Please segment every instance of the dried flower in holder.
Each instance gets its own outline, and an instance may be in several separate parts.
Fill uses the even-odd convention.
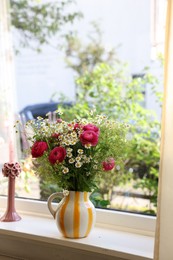
[[[8,222],[19,221],[21,218],[17,213],[15,209],[15,178],[18,177],[21,171],[21,167],[20,167],[19,163],[15,162],[16,163],[5,163],[2,170],[2,175],[3,173],[4,177],[8,177],[8,192],[7,205],[7,209],[5,213],[0,219],[0,221],[4,222]]]

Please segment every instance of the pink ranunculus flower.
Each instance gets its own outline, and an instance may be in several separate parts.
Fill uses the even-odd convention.
[[[112,158],[111,158],[106,161],[102,162],[103,169],[104,171],[108,171],[112,170],[115,166],[115,160]]]
[[[83,129],[84,131],[88,130],[93,131],[97,134],[99,135],[99,131],[100,132],[98,127],[96,125],[92,124],[88,124],[84,126],[83,125]]]
[[[98,142],[98,134],[96,132],[89,130],[85,130],[87,131],[83,131],[80,136],[80,140],[82,144],[83,145],[85,145],[90,144],[92,146],[96,146]]]
[[[50,152],[49,156],[49,160],[51,164],[59,163],[63,161],[65,159],[66,155],[66,151],[64,147],[62,147],[58,146],[60,147],[56,147]]]
[[[31,153],[33,158],[36,158],[41,157],[48,148],[48,144],[46,142],[42,141],[36,141],[31,148]]]

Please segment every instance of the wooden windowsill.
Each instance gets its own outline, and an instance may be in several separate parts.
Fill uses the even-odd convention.
[[[140,234],[122,231],[115,227],[101,224],[97,224],[90,234],[87,238],[77,239],[69,239],[62,237],[57,228],[54,220],[50,217],[43,217],[24,214],[23,215],[19,214],[22,216],[22,220],[15,222],[0,222],[0,235],[1,241],[5,241],[10,238],[15,242],[12,244],[17,246],[17,241],[28,241],[32,242],[23,253],[30,257],[29,259],[34,259],[34,252],[32,249],[32,245],[39,243],[39,244],[43,244],[45,249],[46,245],[54,247],[66,248],[63,254],[66,254],[66,251],[73,250],[77,250],[78,253],[82,252],[82,254],[87,253],[95,255],[106,256],[102,259],[112,259],[113,256],[114,259],[145,260],[149,260],[153,259],[154,238],[151,236],[142,235]],[[1,252],[8,255],[10,251],[12,245],[10,243],[9,247],[5,244],[6,248],[6,252],[9,248],[9,251],[5,253],[4,244],[2,249],[0,248],[0,256]],[[16,251],[15,257],[20,257],[16,259],[27,259],[29,258],[22,258],[23,255],[19,255],[19,251]],[[49,258],[51,253],[47,249],[47,259],[53,260],[53,258]],[[46,253],[44,252],[44,258],[42,255],[41,249],[40,256],[44,259]],[[14,257],[15,252],[15,248],[11,252]],[[90,259],[90,257],[86,258],[80,258],[84,259]],[[37,259],[42,259],[38,256],[37,256]],[[70,259],[65,257],[61,259]],[[21,251],[22,254],[22,248]]]

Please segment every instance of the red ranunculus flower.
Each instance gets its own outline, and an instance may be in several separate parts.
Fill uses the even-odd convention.
[[[65,159],[66,155],[66,151],[64,147],[59,147],[61,146],[57,147],[56,147],[50,152],[49,156],[49,160],[51,164],[53,164],[61,162]]]
[[[88,130],[87,130],[83,132],[82,132],[80,136],[80,140],[82,144],[83,145],[90,144],[92,146],[96,146],[98,142],[98,134],[96,132]]]
[[[62,121],[61,117],[60,119],[59,117],[57,120],[57,123],[61,123]]]
[[[83,125],[83,129],[84,131],[88,130],[93,131],[98,134],[99,134],[99,129],[96,125],[92,124],[88,124],[84,126]]]
[[[112,170],[115,166],[115,162],[113,158],[112,158],[108,159],[108,160],[103,162],[102,164],[103,168],[104,171],[108,171]]]
[[[78,128],[78,130],[82,128],[82,125],[78,123],[77,122],[74,126],[74,130],[77,130]]]
[[[46,142],[42,141],[36,141],[31,148],[31,153],[33,158],[37,158],[42,156],[44,152],[48,149],[48,146]]]
[[[58,138],[60,134],[58,133],[53,133],[51,136],[55,138]]]

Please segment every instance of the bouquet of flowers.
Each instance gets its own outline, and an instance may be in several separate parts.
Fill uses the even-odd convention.
[[[105,116],[97,115],[86,118],[81,118],[68,122],[64,121],[60,117],[56,120],[52,122],[48,119],[44,119],[39,117],[34,121],[29,121],[26,125],[26,127],[32,129],[32,135],[27,137],[31,145],[30,149],[36,173],[41,177],[52,181],[52,183],[56,183],[60,187],[66,190],[77,191],[91,191],[96,188],[100,178],[102,178],[104,174],[109,174],[110,171],[116,173],[116,165],[121,165],[123,162],[125,151],[127,145],[126,134],[128,130],[128,125],[110,120]]]

